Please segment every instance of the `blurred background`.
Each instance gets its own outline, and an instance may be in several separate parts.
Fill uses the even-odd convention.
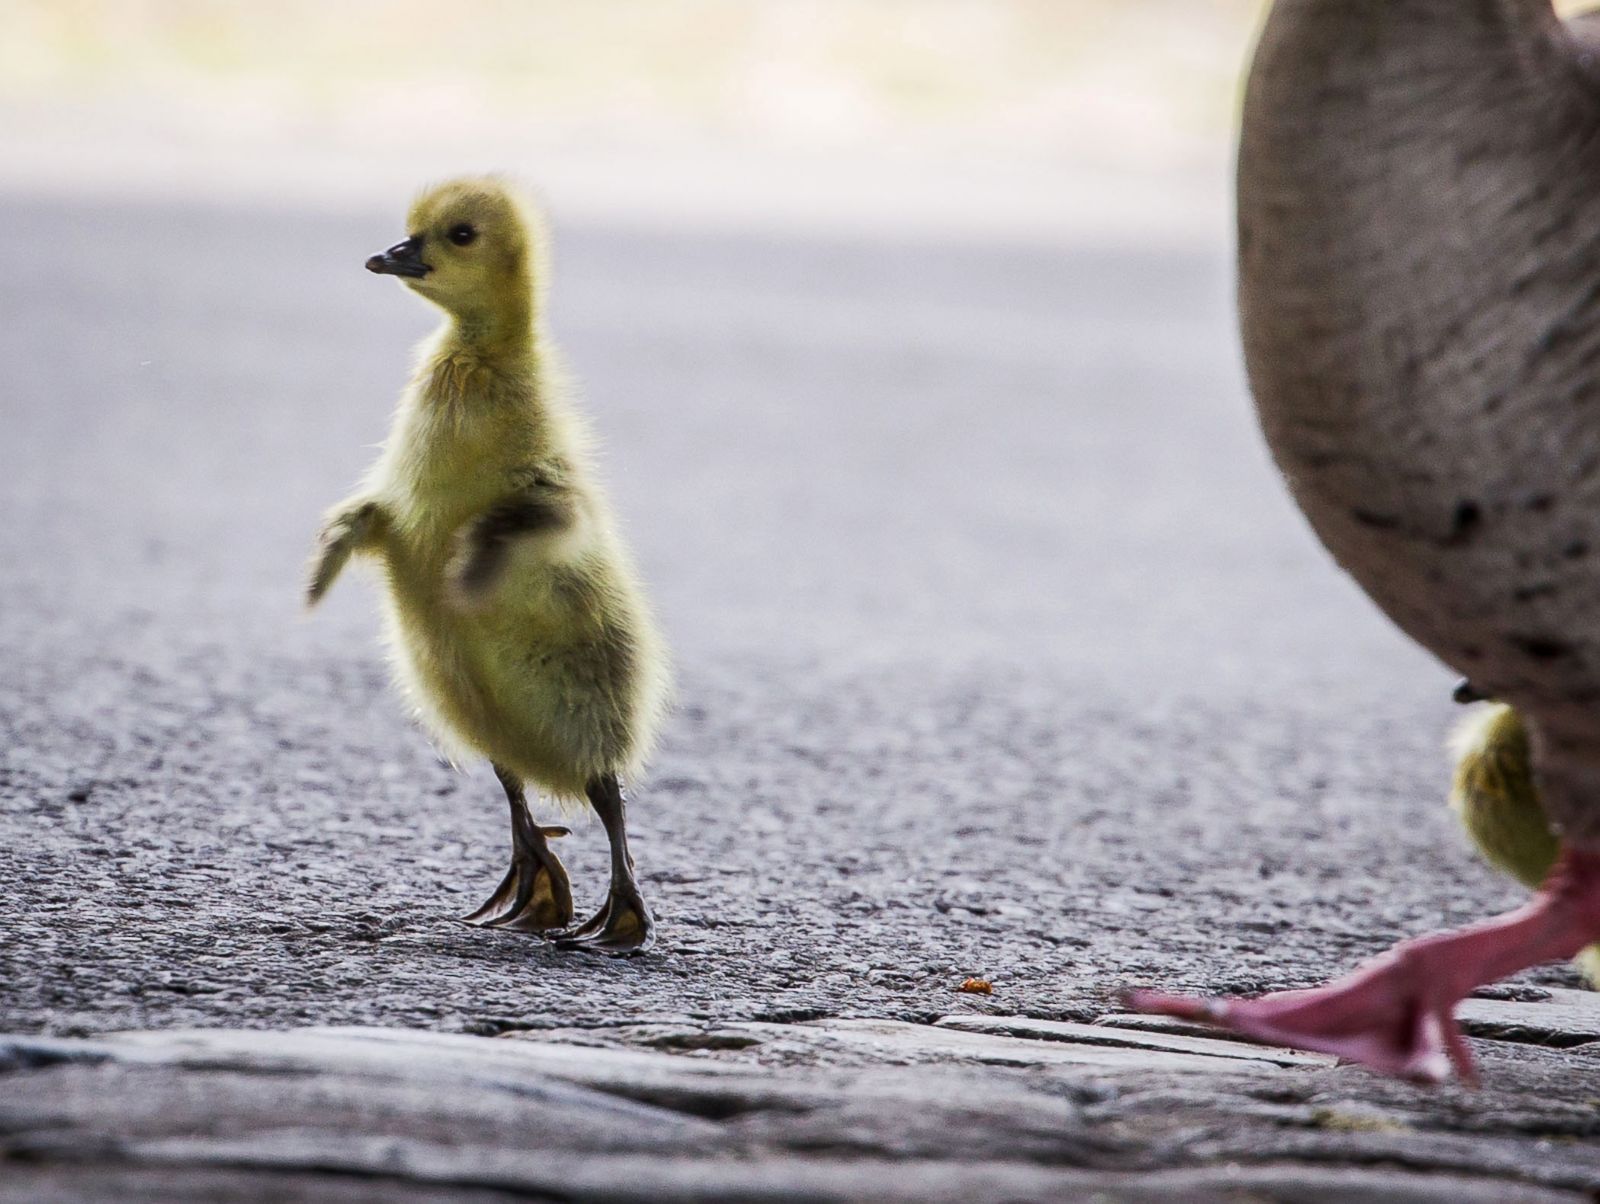
[[[326,206],[383,198],[466,164],[507,166],[535,179],[559,211],[620,217],[1043,234],[1105,226],[1131,234],[1212,228],[1222,210],[1217,183],[1228,154],[1238,66],[1261,7],[1259,0],[622,0],[583,4],[506,0],[235,3],[217,0],[5,0],[0,60],[0,117],[7,132],[0,181],[13,187],[90,188],[151,196],[290,198]]]
[[[966,974],[996,982],[995,1009],[1092,1018],[1124,981],[1247,991],[1313,981],[1401,936],[1517,898],[1470,857],[1444,806],[1450,676],[1396,633],[1316,546],[1262,448],[1239,362],[1233,310],[1230,158],[1258,0],[240,0],[0,0],[0,364],[0,1022],[17,1028],[358,1020],[482,1031],[612,1014],[938,1016]],[[604,473],[677,653],[680,703],[632,816],[636,854],[664,932],[658,955],[604,971],[508,936],[467,933],[448,919],[475,906],[504,869],[503,803],[483,766],[442,766],[388,688],[370,576],[351,573],[310,621],[300,614],[301,572],[320,517],[368,467],[433,312],[361,263],[400,237],[408,198],[427,179],[499,167],[525,177],[556,219],[551,320],[602,439]],[[563,848],[584,911],[604,876],[604,842],[590,829]]]

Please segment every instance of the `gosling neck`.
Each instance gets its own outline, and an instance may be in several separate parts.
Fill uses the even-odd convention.
[[[538,343],[538,333],[533,305],[529,297],[497,298],[491,303],[447,309],[447,323],[443,346],[449,351],[466,353],[481,361],[508,366],[524,362],[535,357]]]

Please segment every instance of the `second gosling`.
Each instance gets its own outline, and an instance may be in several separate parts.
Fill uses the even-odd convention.
[[[1470,838],[1489,863],[1533,890],[1546,880],[1559,855],[1560,844],[1541,803],[1533,770],[1528,732],[1520,716],[1512,707],[1492,701],[1464,719],[1452,737],[1452,751],[1456,760],[1450,803]],[[1600,944],[1583,950],[1574,961],[1593,986],[1600,987]],[[1465,684],[1456,694],[1461,701],[1488,701]]]
[[[369,555],[383,567],[395,676],[425,724],[451,755],[476,754],[489,759],[510,803],[511,866],[487,902],[463,919],[471,924],[560,935],[562,945],[617,955],[644,952],[654,941],[655,925],[636,878],[627,840],[623,781],[642,767],[665,711],[670,682],[665,648],[591,467],[584,429],[560,385],[541,313],[546,243],[538,214],[518,192],[497,178],[464,178],[426,190],[410,208],[405,239],[365,262],[369,271],[391,276],[445,312],[442,327],[424,344],[381,455],[355,493],[328,512],[310,571],[308,605],[318,602],[353,554]],[[526,796],[532,786],[558,802],[589,803],[610,840],[610,887],[602,908],[575,930],[569,878],[548,841],[567,829],[535,823]]]

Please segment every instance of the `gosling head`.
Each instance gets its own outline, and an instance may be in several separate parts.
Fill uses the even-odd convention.
[[[542,223],[533,207],[512,186],[495,177],[470,177],[449,181],[426,189],[412,205],[407,218],[408,237],[365,261],[368,271],[396,276],[409,288],[462,320],[525,314],[534,300],[543,245]]]

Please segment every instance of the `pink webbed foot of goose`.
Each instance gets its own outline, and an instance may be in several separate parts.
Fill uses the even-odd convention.
[[[1125,1001],[1138,1011],[1203,1021],[1264,1043],[1328,1053],[1388,1075],[1433,1083],[1445,1082],[1454,1074],[1470,1085],[1478,1081],[1474,1062],[1454,1015],[1455,1004],[1474,989],[1536,964],[1569,958],[1600,937],[1600,853],[1566,849],[1542,889],[1522,908],[1480,923],[1403,942],[1344,977],[1322,987],[1275,993],[1253,999],[1193,998],[1145,990],[1129,991]]]

